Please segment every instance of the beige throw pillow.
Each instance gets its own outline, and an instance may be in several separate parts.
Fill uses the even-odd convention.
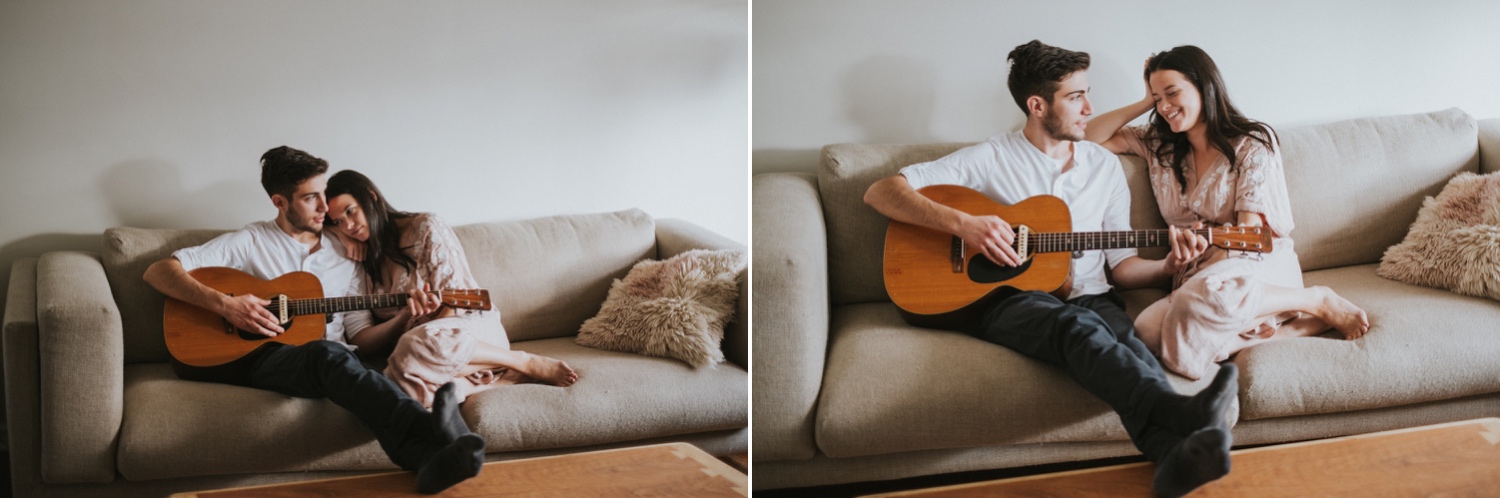
[[[1386,251],[1377,272],[1379,276],[1412,284],[1451,290],[1457,293],[1500,300],[1500,173],[1485,174],[1461,173],[1452,179],[1438,196],[1426,199],[1405,240]]]
[[[697,368],[714,365],[725,360],[720,346],[724,328],[734,313],[738,294],[737,275],[745,268],[745,258],[739,251],[692,250],[665,260],[644,260],[636,264],[624,279],[615,279],[598,315],[584,322],[576,339],[577,344],[589,347],[679,359]]]

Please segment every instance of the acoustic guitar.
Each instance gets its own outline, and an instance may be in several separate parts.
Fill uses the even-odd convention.
[[[274,338],[238,329],[217,313],[170,297],[166,301],[164,312],[164,334],[169,353],[178,361],[191,367],[210,367],[224,365],[240,358],[269,342],[297,345],[324,338],[327,314],[357,310],[404,306],[410,296],[406,293],[324,298],[321,284],[316,276],[307,272],[292,272],[268,281],[232,268],[220,267],[204,267],[189,272],[190,276],[211,288],[229,295],[252,294],[272,301],[266,307],[278,320],[284,332]],[[482,289],[440,290],[441,303],[454,308],[488,310],[491,305],[488,290]]]
[[[934,185],[917,190],[920,194],[940,204],[974,215],[995,215],[1007,221],[1015,231],[1014,247],[1022,262],[1018,267],[1005,267],[991,261],[977,248],[968,246],[956,235],[893,220],[889,222],[885,243],[883,268],[886,290],[908,323],[925,327],[957,329],[978,319],[978,314],[1004,289],[1050,292],[1064,299],[1071,288],[1071,264],[1075,251],[1170,246],[1170,232],[1166,229],[1098,232],[1073,232],[1069,207],[1058,197],[1047,195],[1032,197],[1010,206],[997,203],[978,191],[957,185]],[[1267,227],[1227,226],[1191,230],[1205,237],[1211,245],[1235,251],[1272,252],[1272,235]]]

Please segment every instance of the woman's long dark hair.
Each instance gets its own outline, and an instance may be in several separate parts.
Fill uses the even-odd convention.
[[[1158,71],[1171,70],[1179,72],[1198,89],[1201,99],[1200,121],[1205,124],[1207,140],[1211,146],[1219,150],[1230,163],[1231,171],[1237,171],[1240,161],[1234,151],[1234,140],[1247,136],[1264,144],[1269,148],[1273,146],[1275,132],[1269,125],[1246,118],[1231,103],[1224,83],[1215,63],[1203,50],[1195,46],[1185,45],[1155,54],[1148,59],[1144,75],[1148,82],[1151,74]],[[1156,139],[1155,154],[1159,162],[1171,165],[1181,189],[1187,190],[1182,160],[1192,151],[1186,132],[1175,133],[1153,106],[1149,120],[1150,132]]]
[[[381,265],[388,260],[411,271],[415,270],[416,262],[400,245],[401,233],[396,228],[395,220],[412,216],[412,213],[395,210],[387,200],[386,196],[364,175],[352,170],[342,170],[328,179],[325,196],[330,200],[341,195],[350,194],[365,214],[369,236],[366,242],[365,257],[361,263],[371,281],[377,285],[383,284],[385,275]]]

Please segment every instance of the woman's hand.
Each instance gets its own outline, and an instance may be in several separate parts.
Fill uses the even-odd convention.
[[[1174,275],[1178,273],[1206,250],[1209,246],[1208,240],[1192,230],[1203,228],[1200,221],[1191,229],[1180,229],[1174,226],[1169,226],[1169,232],[1171,247],[1171,251],[1165,260],[1165,268],[1169,274]]]
[[[436,293],[431,291],[428,284],[424,283],[421,289],[414,289],[408,292],[409,298],[407,304],[407,310],[413,319],[424,317],[438,310],[442,304],[440,296]]]

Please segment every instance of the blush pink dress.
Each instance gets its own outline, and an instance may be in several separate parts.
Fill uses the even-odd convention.
[[[509,350],[509,342],[497,309],[482,311],[459,309],[454,316],[436,319],[420,318],[400,337],[384,372],[415,400],[430,407],[437,387],[451,381],[456,383],[456,392],[461,400],[472,394],[501,385],[517,383],[518,375],[506,369],[489,370],[466,376],[457,375],[469,362],[481,342]],[[369,284],[371,294],[405,292],[421,288],[425,282],[432,291],[451,289],[474,289],[480,287],[470,271],[464,250],[451,228],[433,214],[419,213],[406,220],[400,243],[403,250],[417,262],[413,272],[395,264],[386,264],[383,285]],[[372,310],[376,322],[383,322],[394,317],[401,308]]]
[[[1193,157],[1184,158],[1184,166],[1188,183],[1185,193],[1169,164],[1156,159],[1153,140],[1147,126],[1122,128],[1130,153],[1147,159],[1150,179],[1164,221],[1176,227],[1189,227],[1200,221],[1207,227],[1238,223],[1237,212],[1261,213],[1272,232],[1274,251],[1267,254],[1245,253],[1212,247],[1174,276],[1172,294],[1146,308],[1134,322],[1141,338],[1167,368],[1190,379],[1198,380],[1216,363],[1249,346],[1275,338],[1278,326],[1298,316],[1293,312],[1270,317],[1257,316],[1266,284],[1299,289],[1304,286],[1299,262],[1289,234],[1294,229],[1280,151],[1273,137],[1271,147],[1244,136],[1233,147],[1240,162],[1234,171],[1222,155],[1202,172],[1199,181],[1192,180]]]

